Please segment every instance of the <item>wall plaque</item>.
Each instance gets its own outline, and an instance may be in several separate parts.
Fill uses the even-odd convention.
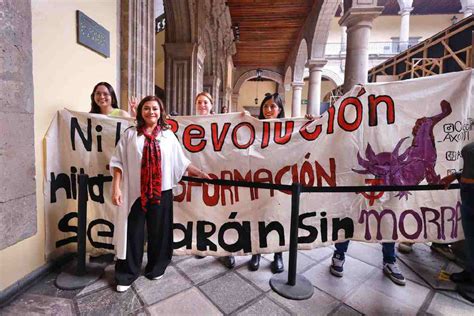
[[[109,31],[97,23],[82,12],[78,10],[76,11],[77,23],[77,42],[104,56],[105,57],[110,57],[110,35]]]

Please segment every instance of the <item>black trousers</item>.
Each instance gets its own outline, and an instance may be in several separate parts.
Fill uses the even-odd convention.
[[[173,237],[172,233],[173,217],[173,196],[171,190],[162,191],[160,205],[156,205],[146,204],[147,212],[142,211],[139,198],[134,202],[128,217],[126,260],[117,260],[115,267],[115,277],[118,285],[131,285],[140,275],[144,249],[145,223],[146,223],[148,239],[147,253],[148,261],[145,270],[145,277],[152,279],[163,274],[171,261]]]

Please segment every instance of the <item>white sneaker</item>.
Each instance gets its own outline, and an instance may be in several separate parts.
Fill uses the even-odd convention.
[[[127,291],[130,287],[130,285],[117,285],[116,289],[118,293],[119,292],[123,292]]]
[[[401,271],[396,263],[390,264],[392,263],[384,263],[383,268],[384,273],[395,283],[398,285],[402,285],[402,286],[406,284],[406,281]]]
[[[345,260],[342,256],[338,254],[334,254],[332,258],[332,263],[330,267],[330,273],[338,277],[343,277],[343,267]]]
[[[160,275],[156,277],[153,278],[153,280],[157,280],[161,279],[164,275],[163,273],[162,275]]]

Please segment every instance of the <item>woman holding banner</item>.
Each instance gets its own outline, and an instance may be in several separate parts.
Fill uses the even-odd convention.
[[[465,269],[461,272],[451,274],[450,280],[458,284],[457,290],[460,295],[472,302],[474,302],[474,141],[462,147],[461,153],[463,160],[463,165],[462,172],[452,174],[441,179],[441,182],[447,187],[455,180],[459,181],[461,189],[461,219],[465,237],[465,248],[467,260]]]
[[[195,99],[195,104],[196,114],[200,116],[203,115],[210,115],[214,114],[213,105],[213,99],[210,93],[203,91],[198,94]],[[230,269],[235,266],[235,260],[234,256],[227,256],[223,258],[223,263],[226,267]],[[199,259],[205,258],[202,256],[196,255],[195,258]]]
[[[106,115],[114,117],[130,117],[129,113],[119,108],[117,98],[115,92],[113,88],[109,83],[105,82],[100,82],[95,85],[91,94],[91,108],[89,113],[94,113]],[[135,114],[137,99],[134,97],[132,97],[129,103],[130,108],[133,114]]]
[[[266,93],[264,98],[260,106],[259,119],[270,119],[283,118],[285,117],[283,101],[279,93],[269,94],[271,93]],[[271,269],[273,273],[280,273],[284,271],[284,266],[281,252],[279,252],[274,254],[274,260],[271,265]],[[258,270],[260,262],[261,254],[253,255],[248,264],[249,270],[254,271]]]
[[[163,103],[160,99],[154,96],[148,96],[141,101],[137,109],[137,126],[129,128],[123,134],[110,161],[110,166],[113,175],[112,190],[112,203],[118,206],[115,222],[114,244],[116,248],[117,261],[115,268],[115,276],[117,283],[117,292],[125,292],[138,277],[141,269],[145,231],[144,227],[146,222],[148,245],[148,260],[145,270],[145,276],[152,280],[160,279],[164,274],[166,268],[171,261],[173,237],[172,233],[173,217],[173,210],[172,206],[173,198],[171,189],[176,186],[186,171],[193,176],[210,179],[208,175],[192,165],[185,155],[175,135],[170,130],[165,118],[166,114]]]

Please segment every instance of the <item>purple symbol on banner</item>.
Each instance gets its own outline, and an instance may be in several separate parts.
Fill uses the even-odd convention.
[[[363,159],[359,152],[357,155],[358,163],[365,169],[361,170],[351,169],[355,172],[361,174],[371,174],[378,178],[383,179],[384,185],[416,185],[420,183],[425,179],[430,184],[435,184],[439,183],[441,177],[436,173],[435,168],[437,155],[433,130],[435,125],[450,114],[452,111],[451,106],[447,101],[443,100],[440,104],[441,108],[441,113],[431,117],[422,117],[417,120],[412,130],[413,139],[411,145],[406,149],[404,153],[399,154],[399,150],[402,144],[408,137],[402,138],[397,144],[392,152],[381,152],[376,154],[369,143],[365,151],[366,159]],[[404,197],[408,199],[409,192],[401,191],[396,195],[400,199]]]

